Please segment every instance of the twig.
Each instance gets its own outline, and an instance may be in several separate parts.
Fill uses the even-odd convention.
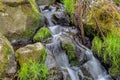
[[[101,35],[104,40],[105,37],[100,27],[101,27],[97,20],[96,16],[95,15],[93,16],[97,27],[100,32]]]

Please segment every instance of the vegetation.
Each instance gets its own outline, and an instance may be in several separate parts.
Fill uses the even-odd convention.
[[[70,60],[73,60],[71,59],[75,58],[75,45],[74,44],[64,43],[63,42],[62,47],[66,52]]]
[[[3,80],[1,78],[4,78],[5,76],[5,75],[9,61],[10,59],[9,60],[10,56],[11,55],[14,53],[12,47],[10,43],[6,38],[7,37],[5,37],[0,33],[0,79]]]
[[[38,30],[38,31],[33,38],[34,43],[35,42],[40,41],[47,38],[51,36],[51,34],[48,28],[44,27]]]
[[[86,23],[87,25],[86,27],[90,28],[90,27],[98,32],[98,34],[102,36],[104,34],[105,35],[110,32],[111,32],[119,36],[120,36],[119,33],[120,35],[120,30],[119,26],[120,28],[120,22],[119,24],[120,20],[120,14],[119,12],[113,3],[105,0],[105,2],[99,1],[98,0],[99,4],[100,5],[97,5],[93,6],[93,7],[90,12],[89,17]],[[95,33],[94,33],[95,35],[97,34]],[[102,32],[103,34],[101,34]]]
[[[77,0],[62,0],[62,2],[64,5],[66,12],[70,15],[72,22],[73,20],[73,16],[75,8],[75,1]]]
[[[99,57],[102,55],[104,60],[103,60],[105,63],[108,62],[111,64],[111,68],[109,69],[109,73],[114,76],[118,75],[119,72],[120,74],[120,68],[119,70],[120,64],[120,57],[119,59],[120,55],[120,37],[116,36],[117,35],[110,33],[112,34],[108,34],[103,41],[98,37],[95,37],[92,42],[92,50],[95,52],[97,52]]]
[[[98,53],[100,54],[102,49],[102,40],[98,37],[97,36],[95,37],[94,38],[92,42],[92,48],[93,52]]]
[[[20,79],[21,80],[46,80],[48,72],[48,70],[45,64],[41,64],[37,61],[30,61],[30,63],[28,64],[24,64],[22,65],[20,70],[19,71],[18,75]]]
[[[8,35],[7,38],[8,36],[11,41],[13,39],[11,38],[19,39],[24,38],[22,39],[27,39],[32,37],[33,36],[35,27],[36,27],[36,28],[40,26],[41,22],[41,13],[39,13],[39,10],[37,5],[35,1],[36,0],[29,0],[29,4],[27,4],[27,3],[22,5],[20,4],[17,6],[22,6],[20,8],[24,14],[21,14],[21,16],[24,15],[26,16],[26,21],[25,19],[26,25],[24,22],[24,24],[26,28],[24,30],[20,29],[21,31],[18,32],[20,33],[15,33],[17,34],[13,36],[9,34],[10,35],[6,34]],[[4,3],[5,9],[6,7]],[[10,22],[8,25],[8,27],[10,23],[11,24]],[[11,18],[9,19],[13,20]],[[20,23],[22,21],[21,19]],[[17,25],[16,22],[15,25]],[[16,4],[15,2],[14,4]],[[12,17],[14,16],[10,16]]]
[[[104,56],[104,60],[106,63],[108,56],[112,64],[112,66],[110,70],[111,75],[113,75],[117,73],[120,73],[120,57],[119,59],[120,55],[120,37],[119,37],[114,34],[108,34],[108,35],[104,41],[103,44],[104,44],[103,48],[104,46],[104,52],[103,50]]]
[[[46,53],[45,49],[43,49],[39,52],[41,53],[39,59],[36,59],[35,56],[32,58],[28,57],[30,58],[27,57],[26,61],[25,61],[21,63],[20,62],[19,60],[20,65],[20,69],[18,73],[18,76],[20,80],[46,80],[48,73],[48,69],[46,65],[45,66]],[[34,52],[36,52],[35,50]]]
[[[32,7],[32,12],[31,10],[30,15],[32,15],[36,23],[40,23],[41,15],[38,9],[38,7],[35,0],[29,0],[30,3]]]
[[[0,11],[4,11],[4,6],[1,0],[0,1]]]
[[[88,13],[87,21],[85,23],[86,30],[87,30],[93,35],[91,36],[95,36],[93,40],[92,41],[92,49],[94,53],[98,55],[98,57],[103,58],[103,62],[105,63],[109,63],[110,66],[109,71],[110,74],[115,77],[116,76],[120,73],[120,68],[119,70],[120,64],[120,58],[119,60],[120,54],[120,15],[119,11],[116,7],[116,5],[111,2],[107,0],[104,0],[103,2],[100,0],[96,2],[91,9],[89,15]],[[97,4],[98,3],[100,4]]]
[[[120,0],[112,0],[119,6],[120,6]]]
[[[78,64],[78,63],[75,53],[75,46],[73,42],[69,41],[69,38],[67,41],[63,41],[61,47],[62,45],[62,47],[65,51],[68,56],[69,60],[71,65],[74,66]]]

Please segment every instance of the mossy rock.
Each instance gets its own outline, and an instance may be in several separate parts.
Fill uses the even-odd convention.
[[[69,60],[71,64],[72,65],[76,65],[77,64],[75,52],[75,47],[76,47],[73,41],[68,37],[64,35],[61,37],[60,36],[61,46],[63,49],[64,51],[65,49],[65,51],[68,56]]]
[[[48,28],[44,27],[40,28],[42,29],[39,29],[33,38],[33,41],[36,42],[41,41],[51,36],[51,34]]]
[[[25,64],[29,63],[30,59],[32,61],[40,61],[41,62],[45,60],[47,54],[45,49],[43,45],[42,44],[38,42],[39,43],[31,44],[30,44],[24,47],[20,48],[16,51],[16,56],[18,61],[21,67],[23,65],[21,64],[27,63]]]
[[[16,6],[12,6],[5,3],[0,2],[0,30],[10,41],[22,39],[28,39],[32,37],[35,31],[35,29],[36,29],[42,24],[41,19],[42,19],[42,15],[39,12],[38,7],[34,0],[29,0],[28,3],[25,3],[19,4]],[[16,1],[15,3],[18,1],[16,0],[15,0],[12,2]],[[7,0],[8,2],[6,3],[9,3],[9,1]],[[20,3],[22,2],[17,2]],[[19,0],[21,1],[23,0]]]
[[[10,54],[11,56],[14,52],[12,47],[9,41],[0,33],[0,79],[5,77],[6,71],[7,70],[10,58]]]

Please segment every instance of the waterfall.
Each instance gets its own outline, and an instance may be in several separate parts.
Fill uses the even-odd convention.
[[[81,65],[82,66],[88,71],[94,80],[112,80],[110,76],[109,76],[104,68],[100,63],[94,56],[91,50],[90,50],[86,47],[81,44],[79,43],[81,42],[77,42],[70,37],[72,35],[67,34],[68,32],[73,32],[71,31],[78,33],[72,29],[66,28],[63,26],[58,25],[60,24],[55,25],[52,21],[51,19],[53,14],[58,11],[58,12],[62,11],[60,12],[64,11],[63,6],[62,7],[60,6],[58,10],[56,7],[57,6],[48,6],[44,5],[39,7],[41,12],[46,18],[47,19],[49,24],[48,27],[52,34],[52,42],[48,44],[46,44],[47,49],[49,49],[53,55],[56,61],[60,68],[64,70],[65,69],[66,69],[69,75],[71,80],[80,80],[79,77],[79,75],[81,75],[83,80],[86,75],[83,74],[81,69],[79,69],[81,68],[77,66],[78,70],[74,70],[70,64],[69,61],[68,57],[65,52],[61,47],[61,43],[60,38],[62,35],[66,35],[66,33],[68,38],[70,38],[79,49],[84,52],[84,56],[85,54],[86,56],[88,60],[88,61]],[[77,54],[79,54],[78,52]]]

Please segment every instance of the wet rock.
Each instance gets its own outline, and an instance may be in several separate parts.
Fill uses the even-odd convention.
[[[17,71],[17,64],[16,60],[15,55],[11,54],[13,55],[10,55],[10,59],[8,65],[8,67],[6,71],[7,76],[12,77],[10,76],[14,76]]]
[[[52,17],[51,19],[54,24],[57,25],[63,25],[61,26],[69,25],[70,21],[68,15],[63,11],[59,12],[55,12]]]
[[[35,61],[33,60],[37,61],[35,60],[41,61],[45,60],[43,59],[47,57],[44,56],[46,56],[46,52],[44,47],[39,41],[38,43],[26,45],[25,47],[19,48],[16,52],[16,56],[18,61],[20,65],[20,66],[25,63],[27,63],[25,64],[29,63],[30,60]]]
[[[39,6],[40,5],[47,5],[55,3],[55,0],[36,0]]]
[[[62,47],[66,52],[71,60],[73,58],[75,57],[75,46],[73,42],[70,38],[63,35],[60,37]]]
[[[2,79],[7,76],[10,75],[11,76],[12,75],[13,76],[16,72],[17,67],[15,59],[15,56],[13,59],[14,53],[13,48],[12,47],[8,40],[0,33],[0,79]]]
[[[45,62],[48,68],[48,70],[49,70],[57,66],[58,66],[55,59],[53,55],[50,51],[51,50],[47,50],[47,53],[46,62]]]
[[[89,70],[87,70],[82,66],[79,68],[81,69],[83,76],[84,74],[83,80],[93,80],[93,79],[92,75],[87,71]]]
[[[65,50],[66,54],[67,54],[71,65],[74,66],[72,65],[77,65],[78,63],[76,59],[75,46],[75,45],[71,38],[66,36],[67,35],[63,35],[60,37],[61,45],[62,49]]]
[[[3,2],[7,2],[5,3],[2,3],[1,1],[0,4],[0,30],[10,41],[22,39],[27,39],[31,37],[32,37],[33,33],[34,33],[35,29],[37,29],[41,23],[40,24],[40,20],[42,19],[42,16],[37,9],[36,3],[35,5],[35,3],[31,3],[31,4],[29,3],[19,4],[15,6],[10,6],[12,5],[6,4],[7,3],[17,3],[18,1],[18,3],[24,1],[22,0],[4,0]],[[33,5],[36,6],[36,7],[33,8]]]
[[[60,70],[57,68],[51,68],[53,69],[49,70],[49,75],[47,80],[63,80],[63,75],[61,71],[62,70]]]
[[[80,64],[83,64],[88,61],[87,57],[85,53],[85,49],[81,48],[78,46],[76,46],[76,55],[78,60]]]

